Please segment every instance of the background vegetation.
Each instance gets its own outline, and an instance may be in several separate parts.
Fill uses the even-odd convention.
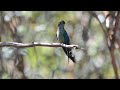
[[[105,79],[103,78],[110,79],[115,78],[114,67],[112,64],[111,60],[111,56],[109,48],[108,49],[106,38],[104,33],[99,22],[94,15],[89,12],[85,11],[1,11],[0,14],[0,41],[3,42],[18,42],[25,43],[30,42],[55,43],[59,42],[56,39],[56,34],[58,23],[59,21],[63,20],[67,23],[66,24],[65,28],[70,37],[71,44],[75,44],[85,49],[86,50],[77,49],[73,49],[73,51],[77,61],[75,65],[71,60],[68,65],[68,59],[61,47],[35,47],[25,48],[1,47],[0,50],[0,78],[5,79],[19,79],[23,78],[36,79],[87,79]],[[112,28],[115,26],[113,23],[111,24],[115,19],[116,12],[99,11],[95,11],[96,14],[101,23],[107,32],[113,33],[110,28]],[[119,72],[120,63],[119,56],[119,45],[115,44],[116,46],[114,52],[115,59],[114,59],[117,65],[118,71]],[[110,23],[108,26],[107,22],[106,18],[109,13],[110,15]],[[119,40],[119,31],[117,36]]]

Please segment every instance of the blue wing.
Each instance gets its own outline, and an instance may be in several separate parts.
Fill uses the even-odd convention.
[[[69,37],[66,31],[64,32],[65,44],[69,45],[70,43]]]

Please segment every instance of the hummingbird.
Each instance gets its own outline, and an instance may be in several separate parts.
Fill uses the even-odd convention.
[[[65,29],[64,28],[65,24],[65,20],[64,22],[63,20],[59,22],[58,25],[58,29],[56,34],[57,40],[61,43],[68,45],[70,45],[70,40],[68,35]],[[68,48],[62,47],[65,53],[68,57],[68,61],[69,59],[70,58],[75,64],[75,58],[72,53],[72,49],[70,48]]]

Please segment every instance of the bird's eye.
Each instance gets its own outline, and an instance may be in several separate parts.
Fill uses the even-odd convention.
[[[60,24],[65,24],[65,23],[62,19],[62,21],[58,23],[58,26],[62,25]]]
[[[64,24],[65,24],[64,20],[63,23]]]
[[[62,20],[61,23],[65,24],[65,21]]]

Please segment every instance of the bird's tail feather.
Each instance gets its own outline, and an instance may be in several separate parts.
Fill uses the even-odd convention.
[[[75,63],[75,58],[72,53],[72,49],[70,48],[64,48],[63,46],[63,49],[67,56]]]

